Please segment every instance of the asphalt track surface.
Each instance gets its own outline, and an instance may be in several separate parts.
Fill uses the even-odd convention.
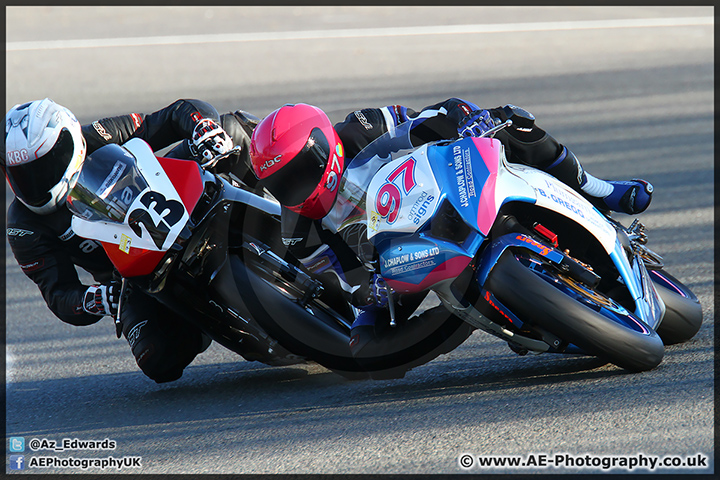
[[[704,306],[705,323],[696,337],[686,344],[668,347],[661,366],[636,375],[589,357],[517,356],[502,342],[479,331],[457,349],[397,380],[349,382],[316,365],[273,367],[245,361],[215,344],[197,358],[175,383],[157,385],[138,372],[125,341],[116,339],[110,319],[82,329],[61,323],[47,310],[35,286],[21,273],[7,247],[7,387],[7,437],[25,437],[25,461],[44,456],[75,459],[141,457],[141,467],[124,469],[122,473],[625,473],[629,470],[578,467],[604,456],[706,458],[706,468],[656,469],[652,473],[711,473],[714,468],[713,411],[713,264],[713,7],[565,7],[559,8],[359,7],[156,7],[7,7],[6,106],[48,96],[72,109],[83,123],[114,114],[154,111],[183,96],[210,100],[221,112],[240,107],[261,117],[286,102],[309,102],[324,108],[335,122],[359,108],[400,103],[418,109],[454,95],[490,107],[513,102],[535,113],[538,123],[573,150],[592,174],[607,178],[646,177],[656,188],[652,208],[640,217],[649,229],[650,247],[663,255],[668,269],[694,290]],[[574,457],[575,466],[478,467],[478,456],[515,456],[540,464],[543,453],[554,462],[556,453]],[[30,450],[30,440],[115,440],[115,450]],[[113,469],[52,468],[25,468],[24,473],[111,473]],[[465,470],[458,462],[463,454],[471,454],[475,464]],[[649,468],[635,467],[632,473],[650,473]]]

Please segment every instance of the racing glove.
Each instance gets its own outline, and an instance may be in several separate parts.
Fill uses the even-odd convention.
[[[103,316],[108,315],[115,316],[117,313],[121,288],[119,284],[115,283],[107,285],[96,285],[88,287],[84,295],[83,308],[86,312],[94,315]]]
[[[495,123],[488,110],[475,110],[466,115],[460,122],[458,128],[458,133],[459,137],[477,137],[494,127],[495,127]]]
[[[217,162],[217,157],[228,153],[233,147],[233,141],[231,138],[220,125],[211,119],[205,118],[200,121],[195,127],[191,139],[190,148],[192,155],[203,158],[202,167],[213,167]]]

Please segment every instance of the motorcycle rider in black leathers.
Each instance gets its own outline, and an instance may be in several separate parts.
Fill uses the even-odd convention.
[[[213,171],[253,183],[254,177],[247,167],[249,136],[258,119],[242,111],[220,115],[212,105],[200,100],[178,100],[167,107],[150,114],[135,113],[106,118],[81,126],[70,111],[49,99],[45,99],[14,106],[7,114],[2,159],[2,168],[16,197],[9,207],[7,215],[7,237],[14,255],[22,270],[39,288],[50,310],[64,322],[78,326],[94,324],[105,315],[115,315],[120,293],[119,283],[113,275],[113,266],[98,242],[78,237],[71,229],[71,214],[64,204],[70,177],[77,170],[86,156],[103,146],[112,143],[121,144],[132,138],[141,138],[156,152],[179,142],[166,156],[194,160]],[[129,344],[138,365],[148,377],[159,383],[176,380],[196,355],[208,347],[210,340],[197,328],[181,321],[156,301],[139,291],[129,291],[122,300],[122,332]],[[86,286],[78,279],[77,266],[90,273],[98,284]],[[233,148],[233,143],[242,149],[216,164],[216,159]]]
[[[314,273],[323,276],[325,284],[333,284],[355,306],[362,310],[352,326],[350,346],[356,361],[375,378],[403,377],[406,371],[454,348],[466,339],[473,329],[439,306],[413,318],[407,319],[425,295],[399,295],[389,292],[384,280],[369,267],[373,255],[364,230],[346,228],[339,232],[331,231],[323,221],[333,207],[345,166],[366,146],[381,135],[412,119],[410,138],[415,147],[433,141],[479,135],[509,119],[513,124],[495,135],[504,145],[508,161],[530,165],[548,172],[583,195],[600,210],[638,213],[646,209],[651,200],[652,186],[644,180],[608,181],[597,179],[584,171],[574,154],[539,127],[531,113],[512,105],[487,110],[455,97],[416,112],[401,105],[363,109],[349,114],[344,121],[333,126],[325,113],[317,107],[304,104],[286,105],[268,115],[256,127],[251,137],[250,152],[253,169],[261,184],[282,203],[281,217],[283,241],[289,251]],[[389,326],[388,295],[395,295],[392,300],[399,306],[397,326]]]

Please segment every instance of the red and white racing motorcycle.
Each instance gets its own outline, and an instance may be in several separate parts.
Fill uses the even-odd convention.
[[[80,236],[99,241],[123,279],[123,290],[130,284],[147,292],[185,320],[198,326],[215,341],[248,359],[275,365],[286,365],[311,360],[339,373],[351,376],[358,370],[348,347],[350,326],[354,317],[349,305],[327,294],[320,283],[309,276],[297,262],[287,261],[274,253],[280,239],[279,205],[245,189],[235,187],[224,178],[206,171],[193,161],[157,157],[143,140],[133,139],[122,145],[107,145],[89,155],[73,179],[67,203],[73,214],[72,228]]]

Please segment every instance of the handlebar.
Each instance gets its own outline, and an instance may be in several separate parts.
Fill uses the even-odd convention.
[[[239,154],[242,150],[242,146],[235,146],[224,154],[217,156],[210,160],[200,163],[200,166],[204,169],[211,168],[215,166],[218,162],[227,158],[235,154]]]
[[[512,125],[513,124],[512,120],[509,119],[504,122],[482,133],[479,137],[492,137],[498,132]]]

